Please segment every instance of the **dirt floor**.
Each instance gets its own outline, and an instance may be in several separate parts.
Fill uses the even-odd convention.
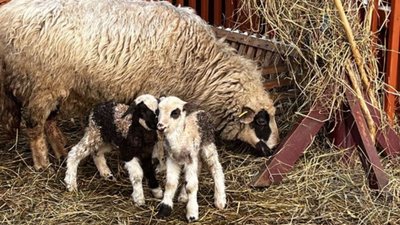
[[[221,148],[220,153],[226,179],[228,205],[225,210],[217,210],[213,205],[213,183],[208,172],[204,167],[200,179],[200,185],[198,197],[200,209],[200,221],[196,224],[400,224],[400,172],[399,161],[384,160],[385,169],[390,178],[390,183],[384,193],[373,192],[368,188],[361,165],[356,156],[354,165],[345,165],[341,159],[345,151],[333,150],[325,143],[314,143],[280,185],[274,185],[266,189],[254,189],[248,186],[265,160],[243,153],[237,153]],[[17,139],[0,145],[0,224],[160,224],[185,224],[185,204],[176,202],[172,215],[166,220],[155,219],[156,208],[160,201],[151,197],[149,190],[145,187],[146,206],[136,208],[130,196],[132,189],[126,173],[116,154],[109,155],[109,164],[118,181],[107,181],[100,178],[91,159],[83,161],[78,171],[78,193],[70,193],[66,191],[63,181],[65,171],[64,164],[53,162],[51,169],[37,173],[33,170],[31,156],[22,133]],[[70,146],[77,142],[82,132],[77,128],[72,127],[64,130],[70,139]]]

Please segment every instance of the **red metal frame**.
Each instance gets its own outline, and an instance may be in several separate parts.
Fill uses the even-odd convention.
[[[388,50],[387,55],[386,75],[386,79],[387,83],[390,87],[388,92],[400,89],[399,88],[398,83],[400,80],[398,77],[399,67],[399,54],[400,48],[399,50],[400,38],[400,1],[396,0],[391,1],[391,12],[389,24]],[[387,92],[385,100],[385,110],[388,115],[389,120],[393,123],[395,117],[396,109],[396,100],[397,100],[396,96]]]
[[[286,173],[292,169],[295,163],[310,144],[316,135],[325,123],[329,116],[327,111],[322,105],[317,103],[311,109],[306,117],[302,118],[299,124],[293,128],[290,134],[286,136],[279,146],[276,154],[262,166],[260,173],[256,178],[252,185],[256,187],[265,187],[274,184],[280,183]],[[388,176],[383,170],[375,144],[370,135],[358,100],[350,91],[346,91],[346,98],[349,105],[350,111],[337,112],[340,116],[338,131],[343,131],[350,132],[351,138],[347,144],[355,144],[359,153],[359,156],[367,176],[370,188],[375,189],[384,189],[388,183]],[[386,152],[392,153],[394,149],[398,150],[396,154],[400,153],[400,148],[390,144],[393,142],[400,141],[400,139],[392,129],[388,128],[384,132],[379,130],[377,138],[379,144],[385,147]],[[374,120],[378,123],[380,122],[376,109],[370,108]],[[341,135],[341,143],[347,139],[346,135]],[[388,142],[390,136],[384,136],[390,133],[392,139]]]

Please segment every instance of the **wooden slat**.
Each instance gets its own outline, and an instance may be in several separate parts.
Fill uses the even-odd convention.
[[[279,66],[279,65],[277,66],[271,66],[263,67],[262,69],[262,73],[263,75],[268,74],[274,74],[284,72],[288,72],[288,68],[287,67],[282,65],[283,66]]]
[[[247,48],[248,47],[244,44],[241,44],[238,49],[238,53],[241,55],[245,55]]]
[[[0,4],[4,4],[10,1],[11,0],[0,0]]]
[[[184,0],[177,0],[176,3],[177,7],[179,5],[184,6]]]
[[[201,3],[201,16],[204,20],[209,21],[209,0],[202,0]]]
[[[256,51],[256,48],[249,46],[247,50],[246,55],[248,58],[253,59]]]
[[[222,24],[222,14],[223,16],[222,7],[222,1],[220,0],[216,0],[218,1],[214,1],[214,25],[217,26],[221,26]]]
[[[225,37],[226,39],[227,40],[240,43],[241,44],[245,44],[254,47],[274,52],[278,52],[278,47],[280,50],[280,52],[288,52],[288,50],[290,50],[290,47],[272,41],[267,39],[262,39],[255,37],[229,31],[219,28],[213,27],[214,32],[216,33],[217,37]],[[292,52],[288,55],[292,56],[296,56],[295,52],[293,51],[289,51]]]
[[[393,89],[398,89],[397,85],[400,79],[398,77],[399,75],[397,74],[399,65],[399,54],[400,26],[400,0],[393,0],[391,7],[392,11],[390,16],[389,31],[388,49],[387,54],[386,77],[387,75],[386,80],[389,86],[395,88]],[[390,93],[386,93],[385,104],[385,110],[388,115],[389,120],[393,123],[395,115],[396,109],[396,96]],[[388,92],[394,91],[390,87]]]
[[[263,83],[264,87],[266,90],[271,90],[269,89],[280,87],[293,85],[295,83],[291,80],[287,79],[275,79],[277,80],[273,80],[269,81]]]

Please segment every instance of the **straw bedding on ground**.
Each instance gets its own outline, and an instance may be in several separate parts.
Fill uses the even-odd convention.
[[[369,190],[361,165],[355,155],[354,165],[346,165],[341,159],[345,150],[336,150],[327,143],[318,141],[310,147],[281,185],[274,185],[266,189],[254,189],[249,185],[265,159],[254,157],[245,153],[238,153],[221,148],[220,152],[226,178],[228,206],[225,210],[217,210],[213,205],[213,181],[204,167],[200,179],[200,189],[198,197],[200,209],[200,224],[398,224],[400,220],[400,169],[396,161],[383,160],[391,181],[385,195]],[[156,208],[160,200],[152,198],[149,191],[145,186],[146,205],[142,207],[135,207],[130,196],[132,189],[126,173],[118,160],[118,154],[111,153],[107,159],[118,181],[106,181],[100,178],[91,159],[82,162],[78,175],[79,193],[68,193],[63,183],[65,165],[54,162],[50,169],[36,173],[32,167],[31,155],[22,131],[17,140],[1,144],[0,165],[0,224],[165,224],[185,224],[185,204],[176,203],[172,216],[166,220],[155,219]],[[70,139],[69,148],[78,141],[82,132],[78,125],[68,122],[61,126]],[[162,173],[158,178],[163,179]]]

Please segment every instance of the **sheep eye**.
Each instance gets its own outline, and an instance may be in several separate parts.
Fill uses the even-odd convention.
[[[180,115],[180,109],[176,108],[178,109],[176,109],[172,111],[170,116],[175,119],[177,119]]]
[[[257,118],[256,121],[257,124],[261,126],[263,126],[267,125],[267,120],[266,122],[265,118],[260,117],[262,118]]]

